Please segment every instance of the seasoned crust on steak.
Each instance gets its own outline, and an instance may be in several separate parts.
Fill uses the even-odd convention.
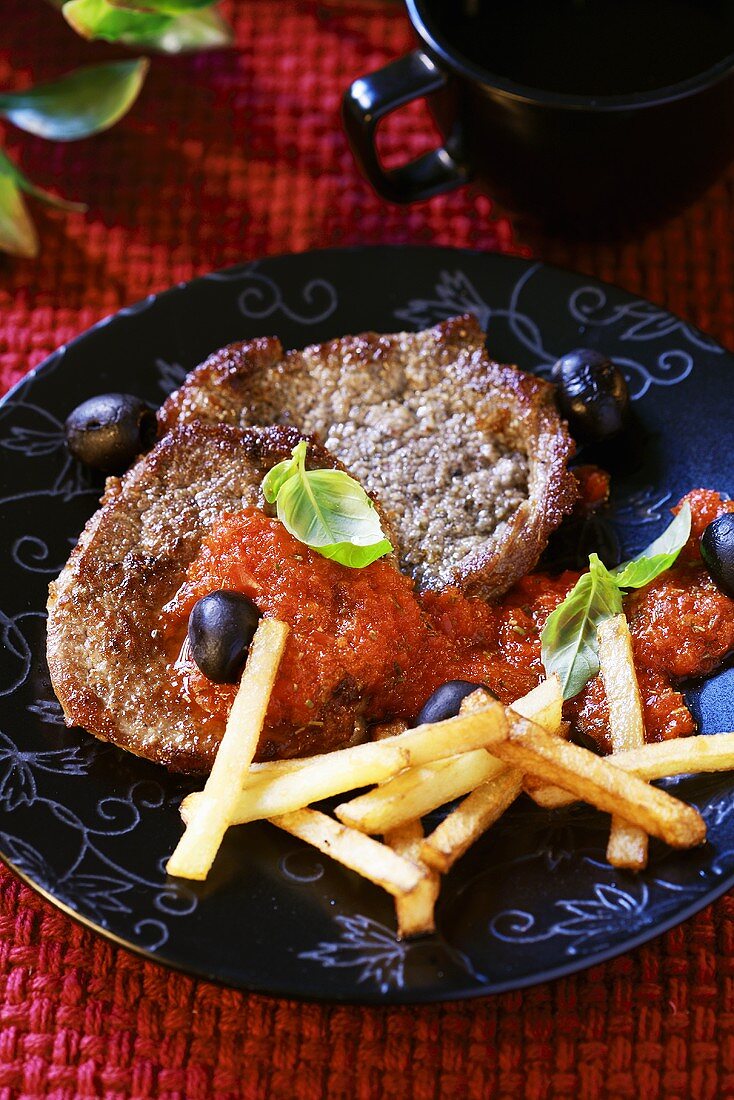
[[[47,651],[52,681],[67,720],[116,745],[178,771],[204,772],[210,769],[223,728],[196,715],[171,679],[170,663],[157,629],[161,610],[180,587],[208,529],[223,513],[261,504],[260,485],[267,470],[287,457],[303,436],[294,428],[284,426],[242,430],[229,425],[194,422],[173,429],[121,479],[109,478],[100,508],[88,523],[59,578],[50,585]],[[310,468],[341,468],[340,462],[311,439],[307,459]],[[334,707],[334,728],[323,733],[324,748],[331,748],[329,737],[345,742],[346,719],[354,716]]]
[[[421,590],[455,584],[469,594],[496,598],[536,564],[551,533],[574,504],[577,483],[566,467],[574,446],[553,402],[552,385],[490,359],[484,349],[484,334],[473,316],[456,317],[424,332],[352,336],[285,354],[277,338],[262,338],[220,349],[188,376],[182,387],[167,400],[159,415],[162,431],[198,416],[233,424],[291,424],[320,437],[362,484],[381,499],[399,539],[402,568],[412,574]]]

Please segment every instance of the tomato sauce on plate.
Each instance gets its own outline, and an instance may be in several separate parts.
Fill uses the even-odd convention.
[[[238,590],[252,599],[264,615],[287,621],[291,629],[266,719],[265,740],[271,747],[268,753],[310,751],[326,716],[334,713],[335,700],[348,703],[350,730],[356,713],[366,725],[398,718],[411,722],[433,691],[448,679],[463,679],[484,684],[506,704],[537,686],[544,674],[540,656],[540,635],[547,618],[575,584],[580,574],[569,570],[554,576],[539,571],[524,577],[495,605],[463,596],[456,588],[417,595],[411,582],[385,557],[362,569],[351,569],[321,556],[291,536],[280,522],[252,508],[222,516],[205,540],[182,588],[164,613],[164,627],[173,649],[178,653],[192,606],[201,596],[218,589]],[[697,490],[687,495],[693,514],[692,537],[674,566],[646,588],[632,593],[625,602],[650,741],[689,734],[696,726],[675,683],[711,672],[734,647],[734,603],[716,587],[701,560],[698,541],[708,522],[734,506],[711,491]],[[182,689],[204,717],[224,724],[237,687],[211,683],[186,654],[185,645],[175,665]],[[608,718],[603,686],[599,676],[566,705],[567,717],[606,748]],[[348,740],[346,724],[338,736]]]

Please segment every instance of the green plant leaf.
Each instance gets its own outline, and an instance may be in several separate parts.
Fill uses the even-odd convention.
[[[666,530],[639,555],[610,572],[594,553],[590,557],[590,571],[581,576],[575,587],[549,617],[541,635],[542,661],[548,674],[555,672],[561,677],[564,699],[573,698],[599,670],[597,630],[602,621],[622,610],[622,589],[640,588],[650,583],[673,564],[690,535],[691,523],[690,506],[686,502]]]
[[[215,49],[229,46],[233,39],[232,30],[222,16],[213,9],[183,14],[173,19],[161,30],[155,33],[145,33],[123,34],[119,40],[123,44],[140,49],[152,50],[173,55],[188,52]]]
[[[292,535],[324,556],[352,568],[361,568],[390,552],[393,548],[382,532],[379,517],[373,503],[358,482],[341,470],[305,470],[307,443],[303,441],[293,449],[292,458],[276,465],[266,475],[262,487],[266,500],[276,504],[278,518]]]
[[[57,141],[70,141],[86,137],[109,128],[127,112],[137,98],[149,66],[147,58],[101,64],[78,69],[53,82],[36,86],[23,92],[0,94],[0,114],[19,128],[38,136]]]
[[[87,39],[102,39],[112,43],[124,37],[158,33],[167,27],[173,19],[170,15],[153,11],[143,11],[128,7],[120,7],[105,0],[68,0],[62,7],[62,15],[76,32]]]
[[[71,11],[72,18],[77,20],[87,37],[97,37],[94,28],[104,17],[107,33],[98,36],[135,48],[170,54],[208,50],[227,47],[234,41],[232,29],[220,13],[212,7],[205,6],[197,10],[189,10],[177,15],[164,16],[162,11],[152,12],[149,4],[141,2],[139,7],[134,4],[126,4],[125,21],[119,14],[121,9],[105,0],[103,4],[86,5]],[[60,12],[71,0],[47,0]],[[155,20],[139,18],[147,14],[155,16]],[[211,4],[212,0],[206,0],[206,6]]]
[[[635,558],[612,571],[612,575],[619,588],[640,588],[648,584],[673,564],[690,536],[691,524],[691,516],[690,505],[686,502],[665,531]]]
[[[0,175],[10,175],[21,190],[35,198],[51,206],[70,212],[85,212],[88,208],[86,204],[65,199],[50,192],[33,183],[8,157],[4,152],[0,149]]]
[[[301,453],[305,456],[307,445],[303,440],[292,452],[292,457],[277,464],[269,470],[262,482],[263,495],[268,503],[274,504],[285,481],[296,475],[298,468],[298,458]]]
[[[591,554],[589,571],[581,576],[574,588],[549,617],[541,634],[541,656],[547,674],[557,673],[560,677],[564,700],[574,697],[599,670],[597,630],[601,622],[622,611],[622,596],[614,579],[596,554]]]
[[[37,232],[28,210],[21,190],[17,183],[13,173],[6,171],[3,163],[0,167],[0,250],[19,257],[32,258],[38,254],[39,244]]]

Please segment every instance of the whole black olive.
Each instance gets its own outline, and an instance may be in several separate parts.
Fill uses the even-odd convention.
[[[69,451],[82,462],[105,473],[120,473],[128,467],[137,455],[151,448],[156,436],[156,419],[154,411],[137,397],[128,394],[110,393],[94,397],[84,402],[72,411],[65,423],[66,440]]]
[[[197,665],[207,678],[217,683],[236,683],[243,668],[261,614],[254,603],[241,593],[225,590],[219,590],[200,598],[191,610],[188,626],[188,638],[192,655]]]
[[[423,706],[415,724],[420,725],[438,722],[457,716],[463,699],[474,691],[481,689],[493,695],[483,684],[469,682],[464,680],[452,680],[446,682],[436,689]]]
[[[559,359],[553,367],[552,378],[558,384],[557,399],[561,413],[568,421],[572,434],[582,442],[599,442],[609,439],[623,431],[628,422],[630,401],[626,382],[620,370],[604,355],[592,349],[576,349]]]
[[[727,513],[720,516],[706,527],[702,536],[700,546],[703,559],[715,583],[726,595],[734,598],[734,513]]]

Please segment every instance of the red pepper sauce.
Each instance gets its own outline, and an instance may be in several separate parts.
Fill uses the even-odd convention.
[[[329,748],[348,740],[356,716],[368,723],[395,718],[414,719],[423,703],[442,682],[457,678],[484,683],[506,704],[524,694],[541,681],[540,634],[547,618],[575,584],[579,574],[568,571],[553,577],[538,572],[521,579],[497,605],[466,597],[454,589],[416,596],[411,582],[384,559],[357,571],[323,558],[290,535],[281,524],[255,508],[221,517],[189,570],[188,580],[165,611],[164,625],[173,649],[178,653],[192,606],[202,596],[221,587],[245,593],[265,615],[287,621],[291,630],[266,719],[265,755],[289,755]],[[717,515],[734,507],[714,493],[698,490],[688,495],[694,517],[692,540],[676,566],[626,601],[650,741],[691,733],[695,725],[673,681],[710,672],[734,646],[734,602],[717,589],[701,561],[698,545],[703,528]],[[204,715],[223,725],[237,689],[211,683],[189,659],[177,662],[182,689]],[[598,677],[567,705],[567,716],[604,746],[607,734],[607,710],[602,683]]]
[[[573,470],[578,486],[578,498],[574,511],[589,512],[608,502],[610,493],[610,476],[608,472],[595,465],[579,465]]]

